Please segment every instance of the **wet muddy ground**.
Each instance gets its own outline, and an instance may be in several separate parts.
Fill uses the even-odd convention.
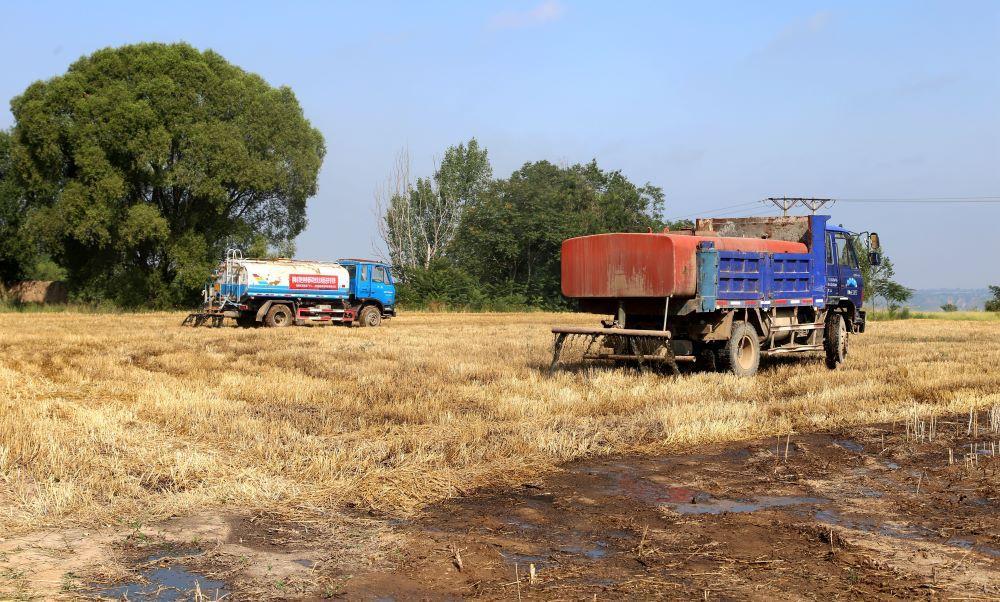
[[[444,504],[402,528],[406,536],[403,558],[391,569],[350,578],[336,594],[346,598],[397,599],[454,597],[572,599],[604,599],[670,597],[686,599],[881,598],[942,597],[1000,599],[1000,464],[995,433],[970,434],[964,420],[944,420],[931,424],[895,425],[862,428],[842,433],[801,435],[700,449],[688,453],[655,458],[627,458],[575,463],[544,479],[509,491],[484,493]]]
[[[52,572],[35,574],[58,582],[60,596],[138,600],[300,598],[389,600],[478,598],[491,599],[734,599],[929,598],[1000,599],[1000,432],[970,429],[966,416],[934,421],[869,426],[836,433],[794,434],[773,439],[703,447],[663,457],[630,457],[577,462],[514,489],[483,491],[433,507],[409,522],[357,515],[335,528],[307,520],[265,515],[212,515],[178,518],[122,535],[79,536],[74,545],[64,532],[61,540],[0,550],[0,571],[52,563]],[[92,562],[103,553],[114,559],[95,572]],[[83,564],[66,573],[75,558]]]

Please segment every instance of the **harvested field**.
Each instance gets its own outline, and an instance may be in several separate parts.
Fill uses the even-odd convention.
[[[754,380],[714,374],[689,374],[676,378],[606,369],[567,369],[548,377],[552,324],[593,325],[597,317],[571,314],[407,314],[379,328],[183,329],[180,314],[117,315],[0,313],[0,534],[0,596],[89,595],[130,579],[147,580],[163,559],[185,558],[185,566],[225,586],[235,597],[322,594],[369,597],[392,590],[405,597],[407,581],[379,589],[378,575],[417,575],[412,550],[422,550],[421,528],[448,533],[436,519],[457,498],[493,500],[477,512],[486,516],[511,491],[533,482],[543,489],[574,460],[675,454],[725,450],[728,442],[776,439],[817,447],[805,433],[832,432],[848,438],[869,437],[870,424],[903,441],[908,419],[927,425],[933,415],[948,423],[948,440],[968,446],[956,425],[978,409],[982,445],[991,439],[987,410],[1000,406],[1000,321],[925,320],[872,323],[867,334],[856,337],[845,368],[830,373],[816,356],[768,363]],[[611,570],[603,582],[565,591],[566,596],[676,594],[687,598],[703,589],[745,597],[736,581],[672,581],[659,575],[628,589],[613,589],[624,578]],[[979,490],[990,515],[997,507],[997,459],[986,453],[962,475],[963,453],[954,448],[956,483]],[[481,576],[482,585],[454,581],[421,595],[514,596],[489,579],[512,583],[504,563]],[[772,495],[764,482],[737,491],[735,477],[722,475],[701,489],[716,497]],[[814,467],[838,474],[851,466],[848,458],[820,453],[795,469],[798,481],[815,478]],[[921,587],[917,569],[904,567],[898,590],[844,589],[842,595],[911,595]],[[828,490],[813,485],[784,487],[774,494],[831,499]],[[909,469],[926,471],[942,466],[943,448],[916,459]],[[543,588],[551,568],[521,593],[559,598],[561,590]],[[662,540],[663,523],[651,524],[650,544],[660,551],[681,550]],[[423,550],[426,555],[442,546],[475,547],[457,536]],[[689,467],[678,479],[687,484],[710,478]],[[812,562],[819,549],[803,543],[802,562]],[[958,592],[971,583],[958,579],[939,587]],[[998,545],[961,532],[981,548]],[[794,581],[763,593],[797,590]],[[687,526],[692,542],[701,530]]]

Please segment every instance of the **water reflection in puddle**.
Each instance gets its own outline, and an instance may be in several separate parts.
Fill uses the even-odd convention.
[[[762,509],[803,505],[824,504],[830,501],[822,498],[799,496],[762,496],[749,499],[720,499],[708,497],[707,499],[688,503],[676,503],[664,504],[671,509],[681,514],[707,514],[740,513],[754,512]]]
[[[849,440],[833,440],[834,445],[838,446],[844,449],[857,453],[863,453],[864,449],[863,445],[857,442]]]
[[[504,550],[500,552],[501,555],[508,564],[527,567],[529,565],[533,564],[538,572],[549,563],[549,559],[545,556],[518,553]]]
[[[590,547],[579,545],[560,546],[559,551],[571,554],[582,555],[591,560],[598,560],[607,556],[607,543],[602,541],[597,541],[594,545]]]
[[[168,601],[192,599],[196,587],[211,600],[230,594],[226,585],[223,581],[213,580],[192,572],[180,565],[171,565],[147,571],[141,574],[147,583],[135,583],[125,584],[99,591],[97,595],[107,598],[133,600],[147,600]]]
[[[1000,558],[1000,549],[976,543],[975,539],[964,537],[952,537],[944,543],[946,544],[955,547],[976,552],[996,558]]]

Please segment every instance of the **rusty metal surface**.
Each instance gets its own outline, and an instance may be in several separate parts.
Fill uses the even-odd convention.
[[[578,327],[558,326],[551,329],[552,334],[570,334],[593,335],[618,335],[641,336],[663,338],[671,338],[671,334],[669,331],[619,328],[598,328]]]
[[[598,361],[605,360],[638,361],[638,356],[626,354],[587,354],[581,359]],[[643,361],[650,362],[662,362],[669,363],[670,361],[693,362],[696,360],[695,356],[689,355],[675,355],[670,358],[657,356],[643,356]]]
[[[607,298],[692,297],[696,294],[697,280],[696,249],[701,241],[712,241],[719,250],[768,252],[775,253],[805,253],[807,248],[803,243],[772,239],[690,235],[666,233],[612,233],[572,238],[563,242],[561,269],[562,293],[569,298]]]

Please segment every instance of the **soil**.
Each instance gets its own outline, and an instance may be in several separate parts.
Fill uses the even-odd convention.
[[[910,425],[914,434],[923,428],[922,440],[899,424],[870,427],[846,433],[815,434],[702,448],[691,453],[652,458],[625,458],[575,463],[544,479],[509,491],[484,492],[430,509],[422,518],[400,527],[405,537],[403,558],[392,567],[351,578],[336,595],[351,599],[429,599],[475,597],[490,599],[614,599],[629,598],[732,599],[973,597],[1000,598],[1000,465],[997,434],[972,436],[961,419],[935,422],[932,442],[929,423]]]
[[[336,599],[385,600],[482,598],[487,599],[795,599],[1000,598],[1000,433],[969,430],[967,417],[863,427],[843,432],[806,434],[701,448],[661,457],[626,457],[576,462],[514,489],[482,491],[432,507],[410,522],[370,516],[345,516],[329,521],[273,515],[211,514],[173,519],[126,534],[63,533],[52,547],[9,540],[0,544],[0,571],[19,571],[26,580],[43,575],[60,589],[41,596],[146,599],[238,599]],[[104,554],[111,558],[98,568],[83,566]],[[69,578],[55,569],[73,564]]]

